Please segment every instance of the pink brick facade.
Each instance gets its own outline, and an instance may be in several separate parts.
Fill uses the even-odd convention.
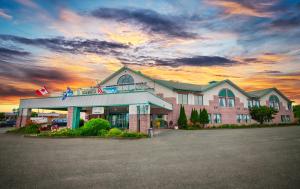
[[[68,107],[67,120],[67,128],[72,128],[73,115],[74,107]]]
[[[256,123],[253,119],[247,122],[243,121],[239,123],[237,121],[237,115],[240,114],[245,115],[249,115],[249,109],[244,107],[244,103],[240,102],[240,99],[237,97],[235,97],[235,106],[233,107],[220,107],[219,104],[219,97],[215,95],[212,100],[209,101],[209,105],[184,105],[186,115],[187,115],[188,120],[190,116],[192,109],[197,109],[197,110],[205,108],[209,114],[213,115],[214,114],[221,114],[221,123],[218,124],[214,123],[207,124],[207,126],[212,126],[212,125],[216,126],[224,124],[251,124]],[[179,118],[180,107],[181,105],[176,103],[176,98],[172,97],[174,98],[163,98],[167,101],[173,104],[173,111],[165,111],[168,116],[167,115],[168,121],[167,119],[168,123],[173,122],[173,126],[177,124],[178,116]],[[280,103],[280,109],[278,113],[276,115],[272,123],[282,123],[281,119],[281,115],[289,115],[291,119],[291,123],[294,119],[293,114],[293,112],[285,109],[287,108],[281,104],[283,103]],[[159,112],[160,111],[155,111],[150,113],[163,113],[165,112],[163,111]],[[269,105],[268,103],[267,101],[267,105]]]
[[[16,123],[16,127],[24,127],[26,124],[30,119],[31,113],[31,109],[22,109],[20,112],[20,114],[17,119]]]
[[[140,123],[140,132],[143,133],[147,133],[149,128],[150,128],[150,114],[141,114],[139,115]],[[138,115],[134,114],[130,114],[132,115],[129,115],[129,131],[132,132],[138,132]]]

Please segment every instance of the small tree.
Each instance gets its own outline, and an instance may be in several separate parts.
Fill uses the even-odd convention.
[[[31,112],[31,117],[38,117],[38,113],[36,112]]]
[[[183,106],[180,107],[180,112],[179,117],[177,123],[179,127],[179,128],[183,129],[187,128],[187,118],[185,112],[185,110]]]
[[[254,107],[250,109],[250,114],[252,118],[253,119],[260,123],[261,124],[262,124],[267,121],[269,122],[271,120],[275,118],[273,117],[278,111],[273,108],[265,106],[261,106],[259,107]]]
[[[200,124],[202,124],[204,128],[205,124],[207,124],[209,123],[209,119],[208,114],[206,110],[207,109],[204,109],[200,111],[199,120]]]
[[[196,109],[192,109],[191,113],[190,120],[193,124],[194,126],[198,120],[198,113]]]
[[[5,113],[4,112],[0,112],[0,120],[3,120],[5,117]]]
[[[300,105],[296,105],[292,107],[294,108],[293,109],[294,117],[297,118],[299,124],[300,122]]]

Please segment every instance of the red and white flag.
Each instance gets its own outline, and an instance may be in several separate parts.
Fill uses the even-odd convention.
[[[97,92],[99,94],[103,94],[103,92],[101,88],[101,86],[99,86]]]
[[[41,96],[45,95],[49,93],[45,86],[44,87],[40,88],[42,89],[36,90],[36,94],[40,96]]]

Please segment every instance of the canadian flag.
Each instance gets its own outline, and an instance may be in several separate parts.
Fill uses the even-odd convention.
[[[97,92],[99,94],[103,94],[103,92],[101,88],[101,86],[99,86]]]
[[[44,87],[40,88],[42,89],[36,90],[36,94],[40,96],[41,96],[45,95],[49,93],[45,86]]]

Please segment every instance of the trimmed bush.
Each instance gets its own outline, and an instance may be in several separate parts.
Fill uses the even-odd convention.
[[[108,131],[106,130],[99,130],[97,134],[97,136],[106,136],[108,133]]]
[[[27,123],[25,127],[21,127],[17,128],[7,131],[7,133],[25,134],[36,134],[40,133],[40,126],[37,124],[31,123]]]
[[[120,129],[116,128],[111,128],[113,129],[110,129],[107,135],[108,136],[112,137],[119,136],[123,133],[122,132]]]
[[[133,132],[123,132],[121,136],[125,138],[144,138],[148,137],[146,134]]]
[[[95,118],[86,122],[83,127],[80,128],[82,137],[83,136],[97,136],[99,131],[102,130],[109,130],[110,128],[110,124],[107,120],[99,118]]]

